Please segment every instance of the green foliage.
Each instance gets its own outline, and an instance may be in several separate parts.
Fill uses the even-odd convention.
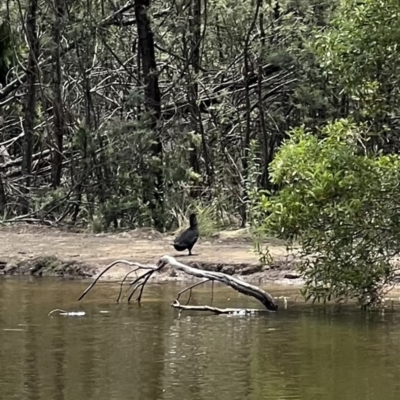
[[[289,241],[298,238],[304,260],[301,269],[306,282],[305,294],[307,299],[321,300],[357,298],[363,306],[378,304],[384,290],[392,281],[395,269],[391,258],[400,252],[400,184],[400,157],[396,155],[385,155],[366,151],[364,129],[347,120],[341,120],[327,125],[321,132],[320,137],[312,136],[302,128],[295,129],[279,151],[271,166],[271,175],[274,183],[280,186],[280,192],[269,199],[263,198],[263,205],[266,212],[271,213],[264,223],[264,228]]]
[[[250,232],[253,242],[255,252],[260,255],[260,261],[264,264],[271,264],[273,260],[268,247],[262,244],[264,238],[262,226],[265,218],[265,214],[263,206],[260,202],[261,196],[266,197],[270,193],[267,191],[262,189],[259,185],[259,179],[261,175],[260,170],[260,160],[257,156],[258,148],[258,142],[254,140],[250,141],[248,175],[245,181],[245,186],[248,198],[245,199],[248,216],[248,220],[250,221]]]
[[[224,226],[224,222],[219,217],[217,208],[212,204],[203,204],[200,203],[191,205],[191,212],[196,212],[199,229],[200,237],[207,238],[212,236],[218,232]],[[189,224],[189,219],[187,214],[183,210],[179,210],[175,208],[171,212],[172,215],[177,224],[177,228],[175,232],[177,235],[187,228]]]
[[[269,265],[273,263],[273,258],[270,251],[269,246],[265,245],[263,246],[261,242],[257,236],[255,236],[254,238],[253,236],[254,248],[255,252],[260,255],[259,260],[260,262],[265,265]]]
[[[250,147],[248,153],[248,159],[249,161],[247,178],[245,180],[245,186],[248,197],[247,201],[248,219],[254,223],[258,223],[258,208],[257,208],[260,189],[259,184],[259,179],[261,175],[260,170],[260,162],[261,160],[257,157],[258,143],[255,139],[250,142]]]
[[[13,51],[11,39],[11,30],[9,26],[6,22],[0,22],[0,84],[4,85],[6,81],[6,76],[9,71],[10,70],[13,58]]]
[[[320,64],[325,75],[333,82],[337,82],[354,101],[360,103],[363,114],[374,116],[389,112],[397,107],[400,101],[400,95],[398,82],[400,70],[400,26],[398,22],[400,18],[400,2],[396,0],[367,0],[363,1],[351,0],[342,0],[334,18],[328,29],[316,35],[315,39],[314,48],[320,60]]]

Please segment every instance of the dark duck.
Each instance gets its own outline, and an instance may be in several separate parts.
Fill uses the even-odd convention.
[[[198,239],[199,235],[198,225],[196,215],[192,213],[189,218],[190,223],[190,227],[181,233],[175,240],[173,244],[176,251],[180,251],[189,250],[189,255],[192,255],[191,251]]]

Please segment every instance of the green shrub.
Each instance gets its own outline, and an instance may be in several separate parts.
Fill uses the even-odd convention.
[[[400,157],[396,155],[384,155],[367,151],[361,127],[346,120],[341,120],[324,127],[320,137],[313,136],[301,128],[295,129],[281,147],[271,166],[271,176],[273,183],[280,186],[279,193],[269,198],[261,195],[260,206],[268,216],[264,218],[263,229],[291,242],[297,237],[301,246],[302,263],[300,269],[305,279],[304,295],[309,299],[326,301],[331,299],[342,300],[355,298],[364,306],[378,305],[385,290],[393,281],[396,269],[393,259],[400,251]]]

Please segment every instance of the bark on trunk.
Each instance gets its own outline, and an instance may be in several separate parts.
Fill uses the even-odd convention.
[[[202,113],[198,105],[199,98],[198,81],[198,75],[200,71],[201,61],[201,56],[200,51],[202,39],[201,27],[202,7],[202,0],[192,0],[190,11],[191,17],[189,20],[189,24],[191,36],[191,41],[189,59],[192,70],[191,82],[189,94],[189,101],[192,107],[192,116],[195,127],[196,133],[200,135],[203,153],[204,162],[206,173],[206,178],[208,185],[211,185],[212,179],[212,164],[208,154],[207,142],[202,119]],[[191,166],[195,172],[199,173],[200,171],[198,163],[198,152],[196,147],[196,143],[193,143],[193,149],[190,155]]]
[[[0,214],[3,214],[6,208],[7,200],[4,188],[3,182],[3,178],[0,172]]]
[[[52,56],[53,74],[53,102],[54,124],[54,145],[52,161],[52,183],[53,187],[57,187],[61,184],[62,170],[63,148],[63,141],[65,130],[65,123],[62,96],[62,85],[61,58],[60,49],[61,43],[61,36],[65,7],[65,0],[54,0],[54,7],[55,17],[53,29],[53,35],[54,47]]]
[[[39,53],[39,43],[37,35],[37,22],[38,0],[30,0],[28,7],[28,12],[26,26],[27,36],[29,47],[28,63],[26,72],[27,82],[27,89],[25,102],[24,125],[23,157],[21,170],[24,177],[24,191],[26,195],[29,192],[31,169],[33,146],[34,124],[36,104],[36,84],[38,77],[38,68],[37,64]],[[29,201],[28,196],[24,196],[21,200],[21,209],[22,213],[27,213],[29,208]]]
[[[149,128],[154,132],[154,143],[151,147],[151,155],[157,157],[160,161],[159,166],[155,166],[151,174],[154,177],[155,185],[149,182],[149,190],[144,201],[149,203],[153,215],[153,219],[156,226],[161,226],[162,222],[159,217],[163,212],[163,193],[162,158],[162,145],[159,125],[161,114],[161,96],[159,86],[157,69],[153,34],[147,14],[150,6],[150,0],[135,0],[135,12],[138,35],[138,45],[141,56],[141,63],[145,97],[145,106],[149,116]]]

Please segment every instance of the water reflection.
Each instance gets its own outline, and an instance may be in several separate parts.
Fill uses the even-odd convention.
[[[150,287],[142,307],[114,304],[116,289],[109,286],[98,287],[82,304],[75,301],[85,286],[82,282],[43,280],[19,280],[14,278],[0,280],[0,364],[3,368],[0,377],[0,399],[59,400],[157,400],[177,399],[194,400],[257,400],[266,399],[328,400],[399,399],[400,391],[398,353],[400,349],[400,318],[397,312],[384,314],[364,314],[353,308],[346,308],[339,312],[331,308],[291,305],[288,310],[265,316],[241,317],[194,315],[183,314],[179,319],[169,305],[178,289],[172,285],[155,285]],[[220,306],[251,305],[252,301],[222,289],[213,298]],[[87,311],[84,318],[48,317],[47,313],[54,308]],[[211,298],[205,288],[195,295],[197,301]],[[99,313],[107,309],[107,314]]]

